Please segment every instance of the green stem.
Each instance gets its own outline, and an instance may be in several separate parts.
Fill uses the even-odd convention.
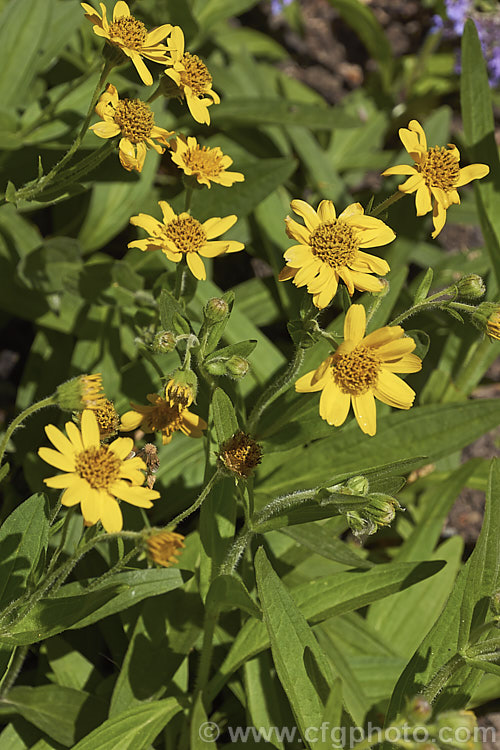
[[[304,357],[304,350],[300,345],[296,348],[294,356],[285,372],[276,379],[263,393],[257,401],[250,414],[247,425],[247,431],[251,434],[255,433],[259,420],[264,412],[283,392],[287,390],[291,382],[297,374],[302,364]]]
[[[114,62],[106,61],[91,100],[86,117],[78,134],[67,152],[60,161],[55,164],[48,174],[37,180],[33,181],[20,190],[16,194],[19,199],[31,200],[51,183],[66,164],[73,156],[80,146],[84,136],[88,128],[98,99],[103,86],[111,70],[114,66]]]
[[[398,190],[396,192],[370,211],[368,215],[375,217],[383,212],[392,205],[399,200],[404,197],[405,193]]]
[[[11,436],[18,426],[29,416],[33,413],[45,407],[57,404],[56,403],[56,394],[54,394],[33,404],[20,413],[10,424],[7,429],[0,444],[0,465],[1,463]]]
[[[204,689],[208,681],[209,677],[213,651],[213,640],[220,612],[219,608],[211,609],[207,607],[204,620],[204,633],[196,683],[193,701],[193,706],[198,696]]]
[[[222,473],[218,468],[211,477],[205,487],[201,492],[195,502],[187,509],[179,514],[171,521],[166,525],[169,527],[175,527],[183,521],[200,507],[203,503],[216,483],[221,479]]]
[[[174,296],[176,300],[180,300],[182,296],[184,291],[185,281],[187,270],[187,265],[184,256],[176,265],[176,275],[174,292]]]
[[[464,660],[461,654],[457,653],[447,661],[436,673],[423,692],[423,697],[431,703],[433,702],[449,681],[455,671],[464,665]]]
[[[468,357],[455,381],[455,388],[460,392],[467,393],[479,382],[485,371],[485,361],[486,355],[490,352],[493,343],[486,337],[477,347],[472,348]]]
[[[86,588],[86,591],[90,591],[102,585],[106,580],[114,575],[124,568],[141,550],[139,546],[135,546],[116,563],[115,565],[94,581]],[[140,537],[139,533],[137,536]]]
[[[190,211],[191,204],[193,193],[193,188],[187,185],[186,190],[184,212],[189,213]]]
[[[244,554],[247,547],[256,532],[254,529],[247,526],[248,527],[243,527],[229,549],[225,559],[219,570],[219,575],[231,575],[236,568],[239,561]]]
[[[15,654],[9,666],[6,674],[3,680],[0,693],[0,700],[4,700],[17,678],[22,667],[29,650],[29,646],[21,646],[16,649]]]

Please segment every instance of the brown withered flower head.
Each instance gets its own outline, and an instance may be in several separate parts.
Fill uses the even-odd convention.
[[[260,445],[249,435],[239,429],[231,438],[224,442],[218,456],[219,462],[231,473],[241,478],[248,478],[261,461],[262,457],[262,450]]]

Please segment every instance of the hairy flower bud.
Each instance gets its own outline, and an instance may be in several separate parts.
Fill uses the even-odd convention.
[[[168,353],[174,350],[176,345],[176,336],[172,331],[168,331],[162,330],[157,333],[154,338],[152,346],[153,351],[157,353]]]
[[[204,315],[207,321],[211,323],[215,323],[223,321],[229,315],[229,307],[226,301],[221,298],[212,298],[205,304],[204,311]]]
[[[250,368],[249,362],[245,358],[235,355],[234,355],[228,359],[226,363],[226,368],[227,374],[235,378],[241,378],[245,376],[248,372]]]
[[[462,277],[456,284],[456,286],[459,296],[468,299],[477,299],[483,296],[486,291],[486,287],[482,278],[476,274],[469,274]]]
[[[56,391],[56,403],[62,410],[71,411],[82,411],[85,409],[98,409],[106,406],[106,397],[102,388],[102,376],[98,373],[91,375],[81,375],[59,385]]]

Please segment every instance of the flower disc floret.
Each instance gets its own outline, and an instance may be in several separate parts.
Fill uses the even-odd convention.
[[[96,107],[96,113],[101,117],[102,122],[97,123],[90,128],[96,135],[102,138],[112,138],[121,134],[119,145],[119,157],[121,165],[128,171],[135,170],[141,173],[144,163],[148,147],[153,148],[158,154],[163,154],[168,143],[167,139],[173,135],[173,131],[168,131],[155,125],[154,114],[148,104],[138,99],[120,99],[115,85],[108,84],[105,92],[101,96]]]
[[[219,461],[233,474],[241,478],[247,478],[251,475],[262,459],[262,450],[260,445],[249,435],[243,431],[239,430],[222,445],[219,455]]]
[[[344,342],[315,369],[300,377],[295,385],[296,391],[303,393],[321,391],[319,414],[329,425],[340,426],[345,422],[352,403],[356,419],[361,430],[370,436],[376,434],[376,415],[375,398],[391,406],[402,409],[410,409],[416,394],[396,373],[414,373],[421,369],[421,359],[412,353],[416,346],[415,341],[404,334],[404,330],[399,326],[386,326],[365,336],[366,316],[363,305],[352,305],[346,315],[344,325]]]
[[[148,238],[129,243],[127,247],[136,247],[143,251],[161,250],[169,260],[177,263],[184,257],[187,262],[188,266],[195,277],[200,280],[206,279],[206,271],[202,258],[211,258],[226,253],[238,252],[245,247],[242,243],[230,240],[213,240],[233,226],[237,219],[235,215],[228,216],[221,218],[217,217],[206,220],[203,224],[187,213],[176,215],[168,203],[160,200],[159,204],[163,215],[162,223],[150,215],[142,214],[131,217],[130,223],[143,229],[149,234]]]
[[[212,182],[226,186],[230,186],[236,182],[244,181],[244,174],[237,172],[228,172],[227,168],[234,162],[231,158],[223,153],[219,147],[212,148],[200,145],[194,137],[185,138],[182,134],[168,144],[172,154],[172,161],[183,170],[186,175],[196,177],[198,183],[203,184],[210,188]]]
[[[108,445],[101,445],[98,422],[95,413],[87,408],[82,414],[80,430],[73,422],[66,423],[66,435],[53,425],[47,425],[45,432],[56,449],[41,447],[37,453],[44,461],[66,473],[50,477],[43,481],[50,487],[64,490],[61,499],[62,506],[72,506],[79,503],[86,525],[93,525],[101,521],[106,531],[113,533],[122,530],[123,520],[117,498],[141,508],[152,508],[152,500],[159,497],[159,493],[143,486],[145,478],[143,472],[147,465],[138,457],[129,458],[134,442],[129,438],[118,438]]]
[[[185,98],[191,114],[196,121],[203,124],[210,124],[210,117],[208,107],[215,103],[220,103],[220,99],[217,93],[212,89],[212,77],[205,64],[198,56],[185,51],[185,44],[184,35],[179,26],[174,28],[168,41],[169,65],[165,70],[165,74],[176,84],[178,96]]]
[[[396,238],[394,232],[379,219],[365,215],[362,206],[358,203],[352,204],[337,217],[334,205],[331,201],[323,200],[316,211],[303,200],[292,200],[291,209],[304,220],[304,226],[288,216],[286,220],[287,235],[299,243],[288,249],[284,255],[287,264],[278,277],[280,281],[291,280],[298,287],[307,285],[307,291],[312,294],[314,305],[321,309],[327,306],[336,294],[339,280],[344,282],[351,296],[356,288],[360,291],[381,292],[385,284],[371,274],[385,275],[390,269],[387,261],[367,253],[361,249],[384,245]]]
[[[80,3],[85,11],[85,17],[93,23],[93,30],[96,35],[105,39],[107,43],[118,49],[132,61],[144,84],[149,85],[153,84],[153,78],[142,58],[165,64],[168,60],[166,55],[167,49],[165,45],[158,43],[169,35],[173,28],[171,24],[165,24],[148,32],[144,24],[132,15],[126,2],[119,0],[114,6],[112,23],[108,21],[105,3],[100,2],[101,15],[92,6],[84,2]]]
[[[489,167],[484,164],[472,164],[463,168],[459,166],[460,154],[455,145],[449,143],[447,147],[436,146],[428,148],[424,130],[418,121],[412,119],[407,128],[400,128],[399,134],[404,147],[414,161],[414,165],[399,165],[389,168],[382,173],[384,176],[397,175],[405,175],[409,178],[398,187],[400,191],[407,194],[415,193],[416,210],[417,216],[423,216],[432,210],[434,231],[432,235],[433,239],[440,233],[446,221],[446,211],[451,205],[461,203],[457,189],[476,179],[481,179],[489,173]]]

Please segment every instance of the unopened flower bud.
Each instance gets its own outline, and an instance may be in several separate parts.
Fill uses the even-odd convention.
[[[91,375],[81,375],[63,383],[56,389],[56,403],[62,410],[71,411],[82,411],[85,409],[96,409],[105,407],[106,403],[106,397],[102,388],[102,377],[99,373]]]
[[[475,747],[474,738],[477,722],[475,714],[472,711],[463,710],[459,711],[447,711],[440,714],[433,721],[436,727],[439,738],[438,743],[441,748],[451,748],[461,750],[470,750]]]
[[[369,518],[378,526],[388,526],[395,519],[396,511],[402,507],[396,499],[381,493],[376,493],[370,496],[370,502],[363,512]]]
[[[500,340],[500,303],[496,302],[482,302],[475,310],[472,315],[472,322],[478,329],[485,333],[491,338]]]
[[[432,716],[432,708],[429,702],[422,696],[418,695],[413,698],[408,702],[407,711],[407,717],[410,722],[415,723],[421,721],[425,722]]]
[[[486,287],[482,278],[476,274],[469,274],[462,277],[456,284],[456,286],[459,296],[468,299],[477,299],[483,296],[486,291]]]
[[[223,321],[229,315],[229,307],[226,301],[221,298],[212,298],[205,304],[204,311],[204,315],[208,322],[215,323]]]
[[[178,369],[172,375],[165,388],[165,399],[172,405],[179,405],[185,407],[189,406],[196,397],[197,389],[197,376],[190,370],[182,370]]]
[[[346,486],[353,494],[366,495],[368,491],[369,487],[369,483],[366,477],[360,475],[351,478],[347,481]]]
[[[210,360],[206,361],[204,366],[208,372],[212,375],[217,376],[221,376],[226,374],[226,360],[218,359],[217,358]]]
[[[374,534],[376,532],[377,528],[376,524],[361,515],[355,511],[350,511],[346,513],[346,519],[352,532],[356,536],[362,536]]]
[[[168,353],[174,350],[176,345],[176,338],[175,334],[171,331],[159,331],[155,336],[153,341],[152,348],[154,352],[159,353]]]
[[[226,365],[227,374],[235,378],[241,378],[245,376],[248,372],[250,368],[249,362],[245,358],[235,355],[234,355],[227,360]]]

